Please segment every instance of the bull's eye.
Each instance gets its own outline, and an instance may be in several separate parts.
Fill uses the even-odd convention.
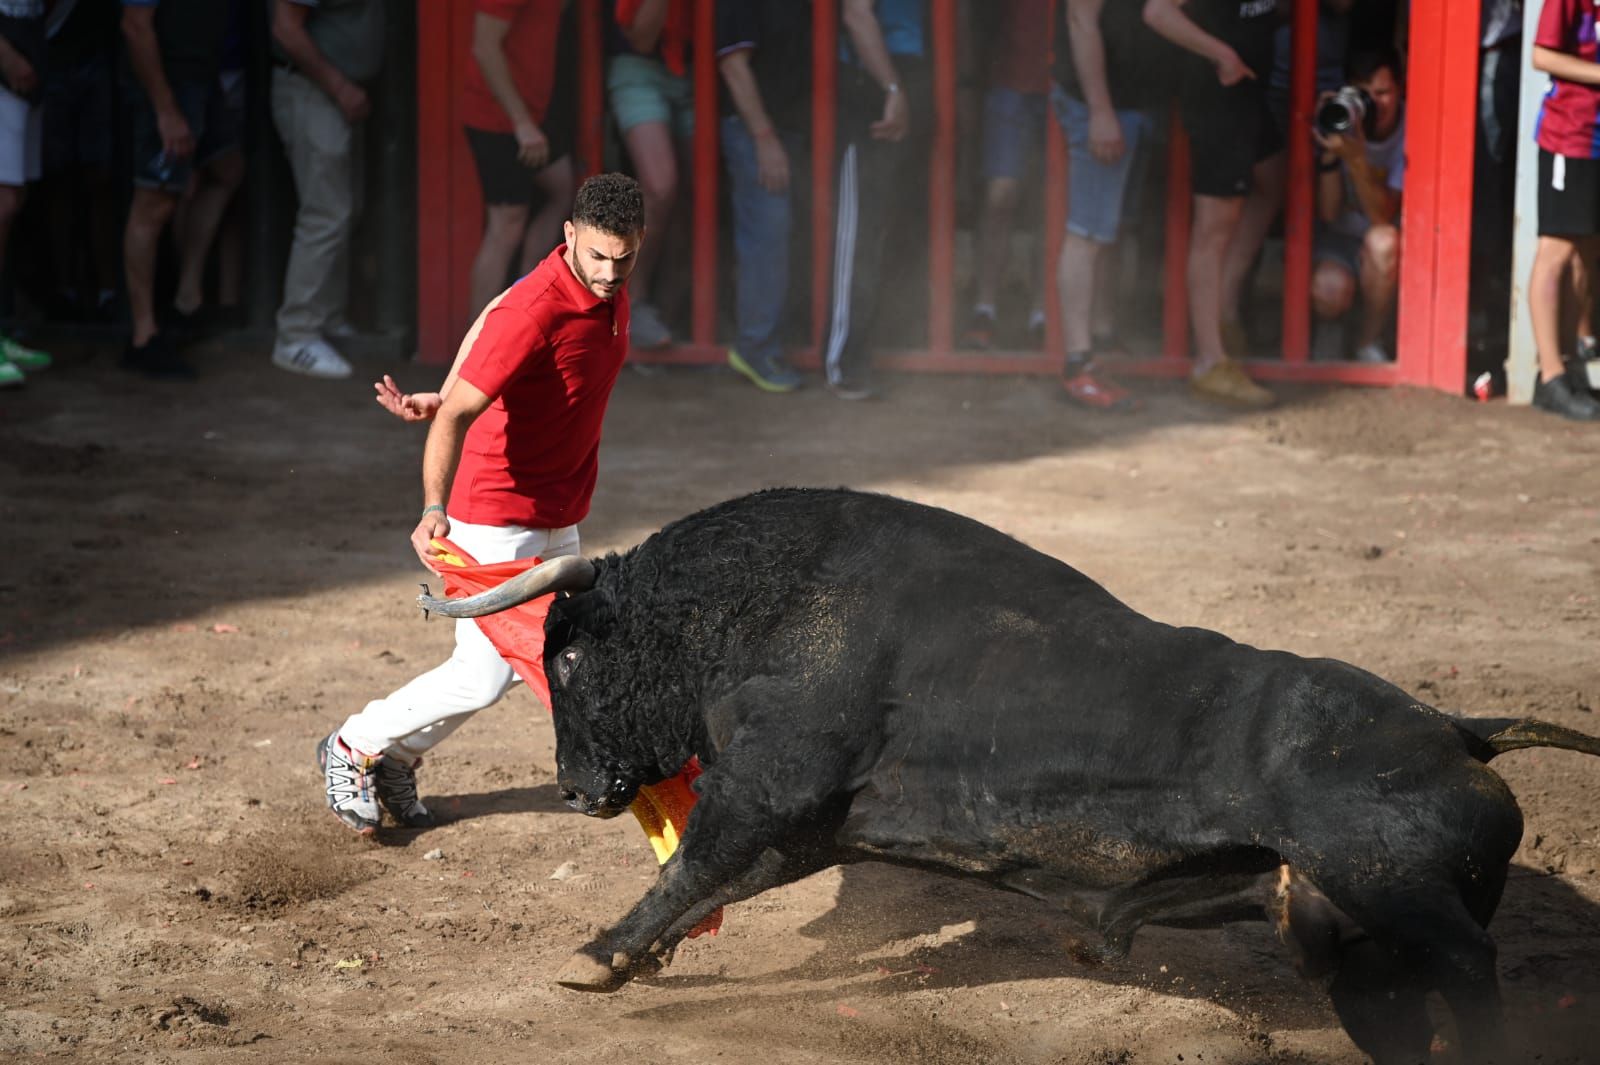
[[[558,655],[556,662],[556,670],[558,683],[565,687],[569,683],[582,657],[580,648],[572,647],[564,650]]]

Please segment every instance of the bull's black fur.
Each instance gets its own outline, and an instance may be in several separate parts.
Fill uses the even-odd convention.
[[[1333,1003],[1354,1041],[1381,1062],[1425,1060],[1431,1034],[1422,994],[1443,991],[1468,1046],[1487,1060],[1500,1054],[1494,945],[1486,933],[1523,827],[1515,798],[1485,763],[1500,751],[1536,743],[1600,752],[1597,740],[1534,722],[1463,723],[1348,664],[1254,649],[1207,630],[1167,626],[1136,613],[1079,572],[967,517],[899,500],[840,490],[772,490],[727,502],[669,525],[629,552],[598,561],[595,587],[554,603],[547,624],[546,669],[551,680],[560,784],[579,808],[603,816],[622,811],[641,786],[675,773],[692,754],[707,767],[682,845],[637,907],[579,954],[592,970],[573,985],[609,985],[667,949],[716,907],[840,862],[877,858],[972,876],[1053,902],[1103,935],[1102,955],[1120,955],[1142,922],[1200,923],[1236,916],[1242,904],[1272,911],[1304,972],[1330,974]]]

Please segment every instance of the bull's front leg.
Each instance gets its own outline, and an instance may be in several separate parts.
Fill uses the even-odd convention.
[[[697,783],[702,796],[691,811],[679,850],[662,866],[656,882],[619,923],[581,948],[557,974],[557,982],[571,989],[611,992],[653,963],[652,946],[671,947],[693,923],[682,920],[693,912],[696,921],[716,907],[804,877],[832,862],[831,836],[848,803],[834,795],[828,782],[834,774],[824,771],[807,778],[805,769],[822,770],[823,763],[799,756],[780,769],[764,756],[759,771],[731,748]]]

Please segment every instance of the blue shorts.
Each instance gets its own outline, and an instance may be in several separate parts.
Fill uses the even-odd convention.
[[[1121,127],[1125,145],[1124,153],[1115,163],[1107,164],[1096,159],[1089,150],[1089,106],[1056,85],[1052,89],[1052,104],[1069,148],[1067,232],[1100,244],[1111,244],[1117,239],[1129,177],[1140,142],[1152,133],[1152,118],[1148,113],[1134,110],[1119,110],[1115,112]]]
[[[638,125],[653,122],[668,124],[676,140],[691,140],[694,129],[693,84],[689,76],[671,74],[660,59],[621,53],[610,60],[606,74],[606,82],[611,107],[619,128],[624,133]]]
[[[242,77],[225,82],[221,76],[206,83],[176,81],[170,86],[195,141],[195,151],[189,159],[171,160],[166,158],[154,107],[140,90],[130,94],[134,111],[132,138],[134,185],[140,188],[156,188],[179,193],[186,190],[192,170],[242,147],[244,116],[244,89]]]
[[[1043,94],[1025,94],[1009,88],[997,86],[989,89],[985,97],[983,123],[982,175],[986,180],[1000,178],[1020,180],[1027,171],[1030,160],[1037,157],[1043,140],[1046,100]]]

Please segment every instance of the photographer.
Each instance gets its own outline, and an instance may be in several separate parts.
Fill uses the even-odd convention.
[[[1381,339],[1396,299],[1400,242],[1399,223],[1404,166],[1404,128],[1398,53],[1391,47],[1358,53],[1349,65],[1350,85],[1336,93],[1323,93],[1314,112],[1313,137],[1319,148],[1316,200],[1319,228],[1314,249],[1312,304],[1318,316],[1330,320],[1341,318],[1352,308],[1359,287],[1362,309],[1354,357],[1363,362],[1389,362],[1392,358]]]

